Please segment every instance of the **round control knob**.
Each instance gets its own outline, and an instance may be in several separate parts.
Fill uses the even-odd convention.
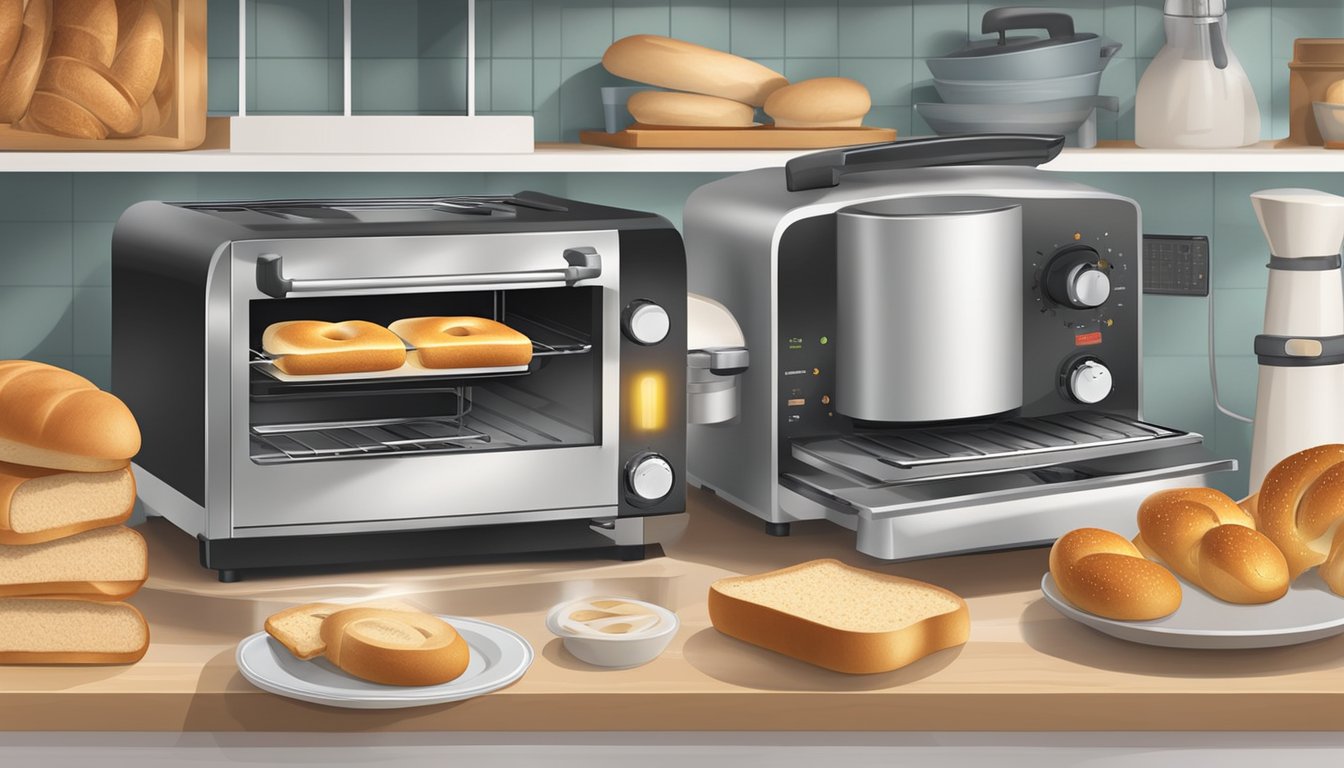
[[[627,480],[630,490],[638,497],[647,501],[656,501],[668,495],[673,488],[674,474],[672,467],[664,458],[656,454],[645,454],[635,459],[630,465],[627,472]]]
[[[1111,288],[1109,275],[1102,265],[1100,255],[1091,246],[1080,245],[1069,247],[1057,253],[1047,266],[1045,272],[1045,289],[1050,298],[1059,304],[1076,309],[1088,309],[1100,306],[1108,300]]]
[[[670,317],[663,307],[651,301],[639,300],[630,304],[623,314],[623,330],[630,339],[642,345],[652,345],[664,341],[670,330]]]
[[[1113,387],[1112,374],[1104,364],[1094,359],[1086,359],[1074,365],[1067,375],[1067,386],[1070,396],[1081,403],[1088,404],[1099,403],[1109,395]]]

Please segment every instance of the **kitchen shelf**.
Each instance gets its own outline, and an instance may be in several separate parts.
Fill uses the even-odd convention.
[[[224,149],[205,149],[183,152],[0,152],[0,171],[25,172],[301,172],[396,172],[437,173],[457,172],[562,173],[605,172],[664,173],[727,173],[783,165],[788,159],[818,150],[627,150],[576,144],[538,144],[534,153],[514,154],[371,155],[361,154],[236,154]],[[1250,172],[1319,173],[1344,172],[1344,152],[1302,147],[1275,148],[1276,142],[1268,141],[1247,148],[1230,150],[1139,150],[1132,143],[1105,142],[1096,149],[1067,149],[1044,169],[1066,172]]]

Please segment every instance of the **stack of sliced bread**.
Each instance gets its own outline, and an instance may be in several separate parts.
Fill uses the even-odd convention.
[[[0,628],[0,663],[131,663],[143,657],[148,645],[148,626],[139,611],[122,601],[136,592],[147,578],[147,547],[140,534],[120,524],[130,516],[136,493],[129,461],[139,451],[140,435],[134,417],[120,400],[72,372],[37,362],[12,360],[0,362]]]

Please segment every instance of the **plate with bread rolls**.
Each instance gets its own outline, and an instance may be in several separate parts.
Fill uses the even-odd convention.
[[[476,619],[430,614],[402,601],[381,601],[361,604],[313,603],[290,608],[268,617],[264,630],[246,638],[238,645],[236,659],[241,674],[257,688],[289,698],[341,708],[384,709],[426,706],[471,698],[506,687],[524,675],[535,655],[525,638],[504,627]]]
[[[1143,501],[1137,513],[1138,533],[1131,538],[1098,528],[1079,528],[1060,537],[1051,548],[1049,572],[1042,577],[1044,599],[1067,617],[1112,636],[1140,643],[1172,647],[1220,649],[1272,647],[1302,643],[1344,633],[1344,445],[1324,445],[1297,452],[1269,470],[1258,493],[1240,502],[1210,488],[1177,488],[1156,492]]]

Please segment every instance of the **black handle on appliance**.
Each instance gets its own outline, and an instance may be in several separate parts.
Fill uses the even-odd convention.
[[[1213,62],[1217,70],[1223,70],[1227,68],[1228,64],[1228,56],[1226,48],[1222,39],[1224,32],[1222,28],[1222,20],[1208,24],[1211,51]]]
[[[1030,7],[1003,7],[989,10],[982,16],[982,34],[998,33],[1000,46],[1006,43],[1006,33],[1011,30],[1032,29],[1045,29],[1051,39],[1070,37],[1075,34],[1074,21],[1069,14],[1042,8]]]
[[[792,192],[838,186],[841,176],[851,173],[960,165],[1015,165],[1038,166],[1055,158],[1064,147],[1065,137],[1027,134],[1000,134],[930,137],[828,150],[791,159],[785,164],[786,186]]]

